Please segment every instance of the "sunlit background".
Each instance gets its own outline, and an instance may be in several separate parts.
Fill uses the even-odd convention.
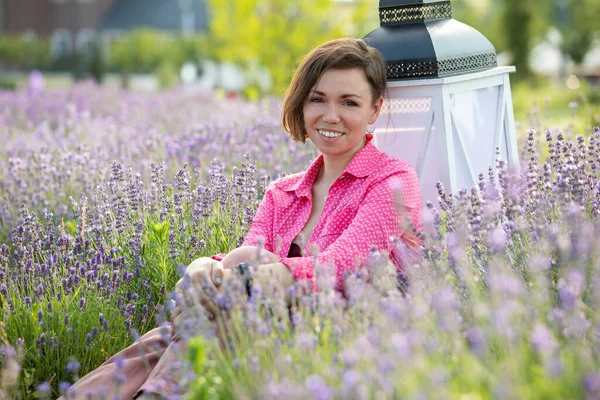
[[[68,87],[78,80],[93,79],[102,84],[119,85],[138,91],[154,91],[181,85],[202,90],[215,90],[225,95],[255,99],[267,95],[281,96],[299,60],[308,50],[329,39],[342,36],[362,37],[378,26],[378,0],[39,0],[0,0],[0,87],[10,90],[25,86],[32,70],[43,71],[45,87]],[[517,121],[524,123],[538,110],[544,110],[557,124],[573,118],[571,110],[581,108],[581,127],[594,123],[600,100],[600,38],[597,17],[600,13],[600,0],[456,0],[452,2],[454,18],[478,29],[495,45],[501,65],[516,65],[518,71],[512,78]]]
[[[0,0],[0,399],[53,398],[142,334],[166,321],[170,297],[183,265],[198,257],[228,252],[240,244],[270,181],[306,168],[318,152],[313,145],[300,146],[284,134],[279,115],[281,98],[302,55],[328,39],[344,36],[362,37],[378,27],[378,0]],[[346,303],[337,300],[325,267],[313,274],[321,291],[301,298],[290,310],[277,300],[263,303],[260,288],[249,303],[226,296],[214,299],[226,309],[240,304],[240,338],[234,330],[227,351],[210,334],[212,324],[192,325],[195,337],[189,340],[188,359],[195,372],[174,379],[191,398],[303,399],[307,398],[560,399],[600,398],[600,222],[600,130],[593,134],[591,126],[600,126],[600,0],[454,0],[454,18],[478,29],[495,45],[501,64],[517,66],[511,80],[522,175],[511,178],[503,152],[492,152],[511,112],[503,110],[504,87],[466,84],[474,96],[459,88],[446,115],[455,125],[443,136],[429,96],[388,100],[389,109],[407,110],[390,129],[399,148],[418,149],[418,157],[479,180],[452,198],[450,190],[422,179],[433,192],[420,261],[407,258],[403,275],[380,264],[388,258],[372,247],[368,274],[349,275]],[[474,170],[488,157],[499,169]],[[115,384],[131,377],[115,371]],[[395,249],[408,256],[406,247],[399,240]],[[442,163],[444,146],[450,162]]]

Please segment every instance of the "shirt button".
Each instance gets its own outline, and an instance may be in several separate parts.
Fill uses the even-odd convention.
[[[338,178],[341,180],[345,178],[345,175],[343,175]]]

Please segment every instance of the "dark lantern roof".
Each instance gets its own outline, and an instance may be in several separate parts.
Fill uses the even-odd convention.
[[[367,43],[381,51],[388,65],[388,80],[397,80],[444,77],[469,73],[493,68],[497,66],[497,59],[495,47],[479,32],[473,28],[452,18],[451,1],[417,0],[380,0],[379,10],[380,27],[363,37]]]

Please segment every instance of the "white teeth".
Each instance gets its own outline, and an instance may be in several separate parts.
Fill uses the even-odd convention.
[[[342,136],[342,133],[337,132],[333,132],[329,131],[319,130],[318,133],[323,136],[331,138],[338,137]]]

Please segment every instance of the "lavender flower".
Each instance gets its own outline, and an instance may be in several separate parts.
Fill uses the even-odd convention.
[[[66,371],[70,373],[76,373],[80,370],[81,366],[79,362],[75,359],[74,358],[70,358],[66,366]]]
[[[335,395],[335,391],[325,383],[321,377],[317,375],[313,375],[308,377],[305,383],[310,396],[312,398],[320,400],[324,400],[333,399]]]
[[[39,385],[38,385],[36,389],[38,396],[42,397],[43,398],[47,398],[52,395],[50,394],[52,393],[50,384],[48,382],[44,382]]]

